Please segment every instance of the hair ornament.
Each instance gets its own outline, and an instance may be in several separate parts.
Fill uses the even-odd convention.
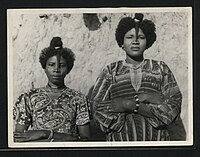
[[[138,42],[138,38],[139,28],[138,23],[142,22],[144,15],[141,13],[136,13],[134,19],[135,23],[136,37],[136,42]]]
[[[60,37],[53,37],[53,38],[50,43],[50,48],[54,49],[52,50],[57,50],[62,49],[62,46],[63,44]],[[57,51],[57,71],[59,72],[61,67],[60,66],[60,59],[61,55],[60,57],[60,51]]]
[[[61,49],[63,45],[63,44],[60,37],[53,37],[53,38],[50,43],[50,48],[57,50],[57,49]]]
[[[134,21],[137,23],[142,22],[144,15],[141,13],[135,13]]]

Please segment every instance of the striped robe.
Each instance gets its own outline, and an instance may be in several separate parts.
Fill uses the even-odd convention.
[[[129,65],[124,61],[119,61],[112,63],[104,68],[97,80],[94,86],[92,97],[94,117],[95,122],[106,135],[107,141],[157,141],[170,140],[169,133],[166,127],[173,122],[176,118],[180,116],[182,99],[182,96],[174,76],[168,66],[162,61],[158,61],[149,59],[145,59],[142,66],[138,69],[133,71],[130,65]],[[152,93],[153,92],[162,94],[164,101],[160,104],[153,104],[149,103],[147,107],[149,108],[151,112],[154,116],[153,118],[146,117],[138,113],[112,113],[107,111],[103,106],[108,103],[111,103],[111,100],[117,97],[134,97],[134,95],[141,92],[146,92]]]

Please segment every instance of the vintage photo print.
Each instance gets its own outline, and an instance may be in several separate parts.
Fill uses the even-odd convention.
[[[193,102],[192,33],[192,7],[164,7],[162,8],[94,8],[86,9],[82,8],[66,9],[7,9],[8,77],[8,144],[9,148],[76,147],[101,147],[176,146],[193,146]]]

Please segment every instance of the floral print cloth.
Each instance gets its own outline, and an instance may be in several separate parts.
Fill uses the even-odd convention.
[[[53,130],[56,132],[71,134],[78,134],[77,130],[77,126],[86,124],[90,121],[89,114],[89,106],[85,96],[78,92],[74,90],[67,87],[58,97],[57,99],[51,99],[48,94],[44,86],[43,88],[33,89],[28,92],[21,95],[16,103],[14,107],[14,117],[16,124],[21,125],[29,127],[33,130]]]

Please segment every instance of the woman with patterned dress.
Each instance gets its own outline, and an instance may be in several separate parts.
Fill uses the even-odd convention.
[[[155,141],[178,140],[184,139],[186,137],[173,137],[172,132],[168,127],[175,123],[179,124],[181,132],[185,135],[185,131],[180,117],[182,99],[182,95],[180,91],[177,83],[173,74],[169,68],[164,62],[151,59],[144,59],[143,55],[145,50],[152,46],[156,39],[155,28],[155,24],[151,21],[147,19],[143,20],[143,14],[135,14],[135,18],[127,17],[121,19],[116,30],[116,40],[118,44],[126,53],[126,59],[118,61],[106,66],[98,77],[93,89],[92,96],[94,119],[97,125],[104,133],[105,131],[107,141]]]
[[[88,140],[90,137],[89,121],[90,123],[89,113],[88,102],[83,94],[65,86],[64,81],[65,76],[70,72],[73,67],[75,58],[74,53],[70,49],[62,47],[62,42],[60,37],[54,37],[51,41],[50,46],[42,50],[41,54],[39,59],[42,66],[48,79],[48,84],[44,87],[31,90],[21,95],[16,103],[14,107],[14,117],[15,121],[14,140],[16,142],[41,141],[67,141]]]

